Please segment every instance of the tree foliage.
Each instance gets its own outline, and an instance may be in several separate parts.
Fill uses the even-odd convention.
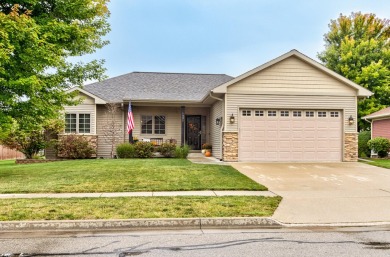
[[[0,134],[10,130],[13,123],[17,122],[19,129],[29,132],[40,131],[44,122],[49,119],[56,118],[64,105],[70,105],[75,103],[72,99],[73,95],[64,92],[72,86],[82,86],[86,80],[98,80],[103,78],[104,70],[102,66],[102,61],[94,61],[87,63],[73,63],[70,58],[92,53],[108,43],[101,38],[110,30],[107,21],[109,13],[107,7],[107,0],[1,0],[0,6]]]
[[[341,14],[336,20],[331,20],[329,27],[330,31],[324,35],[325,45],[325,50],[317,56],[327,67],[371,91],[375,94],[369,98],[359,102],[359,118],[379,110],[386,106],[390,105],[390,21],[387,19],[380,19],[374,14],[363,14],[359,12],[346,16]],[[359,128],[364,129],[368,128],[369,124],[359,119]]]

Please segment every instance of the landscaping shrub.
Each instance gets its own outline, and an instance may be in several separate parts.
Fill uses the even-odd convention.
[[[135,146],[133,144],[127,143],[121,143],[123,144],[119,144],[116,148],[116,151],[118,158],[124,159],[125,158],[135,158],[136,156]]]
[[[96,154],[96,150],[91,146],[87,138],[83,136],[79,135],[68,135],[63,137],[57,142],[56,147],[57,155],[60,157],[71,159],[82,159],[91,158],[93,154]]]
[[[173,157],[175,154],[176,144],[172,143],[162,143],[157,149],[157,151],[161,153],[164,157]]]
[[[186,159],[189,153],[189,149],[190,149],[188,145],[183,145],[185,146],[177,146],[175,150],[175,157],[178,158],[182,159]]]
[[[362,131],[364,132],[360,132],[358,136],[358,156],[361,157],[369,157],[371,152],[370,153],[370,148],[369,148],[367,143],[371,138],[371,132],[369,131]]]
[[[368,141],[368,144],[367,144],[369,148],[378,154],[378,157],[383,158],[388,156],[388,152],[390,148],[390,140],[386,138],[381,137],[377,137]]]
[[[152,143],[148,142],[138,142],[134,145],[135,147],[135,149],[136,157],[141,158],[151,158],[153,154],[154,150],[154,147]]]

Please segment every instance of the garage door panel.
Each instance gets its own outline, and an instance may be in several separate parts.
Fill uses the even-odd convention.
[[[338,111],[341,117],[330,117],[330,111],[308,111],[313,117],[306,117],[306,110],[301,110],[301,117],[297,117],[293,116],[293,110],[283,110],[289,112],[289,116],[281,118],[282,110],[276,110],[276,117],[268,116],[268,110],[263,110],[266,116],[260,116],[240,117],[239,124],[240,128],[239,137],[239,160],[262,161],[341,161],[342,151],[342,112]],[[326,117],[319,117],[325,113]],[[254,115],[254,110],[251,111]]]

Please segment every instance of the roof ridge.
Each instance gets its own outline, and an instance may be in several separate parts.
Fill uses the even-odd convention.
[[[232,76],[222,73],[201,73],[185,72],[151,72],[145,71],[147,72],[141,71],[135,71],[131,73],[148,73],[165,74],[175,74],[192,75],[223,75],[231,77]]]

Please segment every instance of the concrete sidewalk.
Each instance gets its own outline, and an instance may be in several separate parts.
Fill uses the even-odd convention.
[[[215,191],[209,190],[207,191],[172,191],[150,192],[132,192],[94,193],[57,193],[17,194],[0,194],[0,199],[18,199],[47,198],[97,198],[130,197],[142,197],[175,196],[218,196],[216,197],[225,196],[258,196],[273,197],[278,196],[270,191]]]

